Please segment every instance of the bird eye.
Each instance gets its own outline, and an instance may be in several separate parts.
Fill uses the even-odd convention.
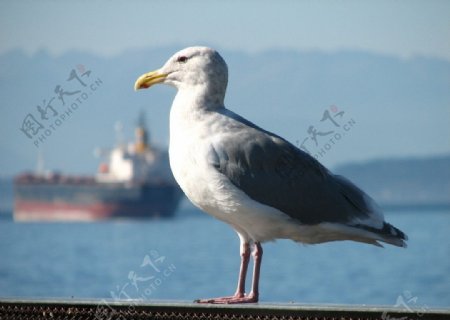
[[[184,63],[189,59],[185,56],[180,56],[177,58],[177,62]]]

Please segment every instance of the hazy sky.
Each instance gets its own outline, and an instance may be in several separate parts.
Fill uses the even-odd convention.
[[[344,49],[356,49],[405,57],[424,55],[444,58],[450,61],[450,1],[215,1],[77,1],[0,1],[0,53],[15,48],[21,48],[31,53],[43,48],[54,54],[59,54],[68,50],[75,49],[106,55],[116,54],[130,48],[154,46],[205,44],[221,48],[253,52],[275,47],[306,50],[319,50],[334,51]]]

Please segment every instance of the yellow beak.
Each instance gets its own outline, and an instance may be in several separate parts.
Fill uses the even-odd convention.
[[[134,88],[136,91],[143,88],[148,88],[153,85],[159,83],[163,82],[164,80],[167,76],[167,74],[161,73],[157,70],[142,75],[137,79],[135,83]]]

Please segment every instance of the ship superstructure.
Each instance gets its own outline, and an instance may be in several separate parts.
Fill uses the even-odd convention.
[[[112,149],[99,152],[106,161],[100,163],[98,173],[94,176],[71,176],[53,172],[45,173],[25,173],[16,177],[14,183],[15,200],[14,205],[14,218],[19,221],[60,220],[73,220],[84,221],[117,218],[136,218],[169,217],[173,216],[182,196],[182,192],[174,180],[170,169],[167,151],[156,147],[151,144],[143,116],[142,114],[135,131],[135,142],[128,144],[118,141],[117,145]]]

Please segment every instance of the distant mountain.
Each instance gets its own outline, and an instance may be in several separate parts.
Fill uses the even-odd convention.
[[[345,113],[342,121],[354,120],[355,126],[319,160],[326,165],[391,156],[422,156],[450,152],[450,142],[445,137],[450,137],[450,61],[424,57],[405,59],[358,51],[332,52],[302,52],[287,50],[273,50],[251,54],[219,49],[229,66],[229,83],[226,101],[227,107],[239,113],[265,129],[272,131],[295,143],[302,143],[308,136],[307,128],[314,127],[319,135],[334,130],[335,124],[321,121],[324,111],[332,105]],[[38,150],[42,151],[46,168],[71,173],[94,173],[98,162],[92,156],[94,148],[114,145],[115,137],[113,128],[117,120],[122,122],[127,140],[132,139],[134,125],[140,110],[146,110],[152,137],[156,143],[167,145],[169,132],[169,111],[175,90],[159,85],[148,91],[134,92],[133,87],[135,79],[143,73],[160,67],[179,47],[132,49],[119,55],[105,58],[88,53],[72,51],[56,57],[42,50],[31,56],[17,50],[0,55],[0,167],[0,174],[13,174],[35,168]],[[36,136],[30,138],[20,129],[29,114],[45,126]],[[47,121],[42,119],[36,107],[53,102],[56,116],[47,108]],[[320,146],[310,152],[319,152],[331,136],[319,136]],[[84,93],[76,110],[68,110],[75,98]],[[65,106],[57,93],[64,92]],[[99,80],[93,91],[88,84]],[[88,86],[82,86],[80,79]]]
[[[414,207],[423,206],[443,206],[450,207],[450,155],[438,157],[410,159],[412,158],[398,159],[383,159],[360,163],[351,163],[337,167],[334,172],[348,178],[354,182],[371,196],[381,205],[385,207],[395,207],[410,206]]]

